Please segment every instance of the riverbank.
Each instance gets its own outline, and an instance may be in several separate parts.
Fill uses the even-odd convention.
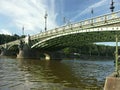
[[[71,55],[63,58],[76,59],[91,60],[114,60],[114,57],[112,56],[102,56],[90,55],[92,56],[88,55],[78,55],[80,56],[76,55]]]
[[[97,59],[106,60],[111,60],[115,58],[111,56],[100,56],[90,55],[92,56],[88,55],[81,55],[80,58],[81,59],[94,60],[99,60]]]

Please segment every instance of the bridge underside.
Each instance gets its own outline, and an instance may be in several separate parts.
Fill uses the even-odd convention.
[[[48,40],[35,46],[34,48],[38,48],[44,50],[49,50],[47,51],[51,50],[49,51],[55,50],[53,51],[58,50],[63,49],[63,48],[71,46],[72,47],[77,47],[85,45],[94,44],[96,42],[115,42],[115,38],[116,34],[119,35],[120,35],[120,31],[108,31],[110,32],[106,31],[101,32],[99,31],[95,31],[97,32],[92,32],[82,33],[72,34],[59,37]],[[119,38],[120,40],[120,37]]]

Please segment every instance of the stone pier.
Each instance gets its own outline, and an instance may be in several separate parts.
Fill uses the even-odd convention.
[[[6,56],[7,55],[6,51],[7,53],[6,49],[2,48],[1,47],[1,52],[0,56]]]
[[[17,58],[24,58],[22,59],[26,58],[30,58],[28,59],[33,58],[37,58],[43,60],[61,60],[61,56],[59,52],[55,52],[45,51],[37,49],[30,48],[29,44],[25,44],[24,42],[20,41],[20,45],[18,46],[19,50],[19,53],[17,54]]]
[[[22,49],[19,49],[19,53],[17,54],[17,58],[34,58],[38,59],[36,58],[43,60],[61,60],[61,55],[59,53],[55,52],[48,52],[40,51],[33,49],[31,49],[27,47],[26,47]]]
[[[19,53],[17,54],[17,58],[39,58],[38,53],[38,51],[30,48],[28,45],[24,45],[23,47],[19,47]]]
[[[37,51],[38,50],[31,49],[31,47],[30,36],[27,36],[25,39],[25,41],[20,40],[20,44],[18,45],[19,51],[18,55],[17,53],[17,58],[37,58],[37,54],[38,56]]]

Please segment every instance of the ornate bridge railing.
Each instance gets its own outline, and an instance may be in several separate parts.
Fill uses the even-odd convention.
[[[31,36],[31,40],[38,39],[38,38],[43,39],[56,35],[60,34],[64,34],[68,32],[74,32],[80,30],[78,31],[82,30],[94,28],[106,26],[109,27],[109,25],[113,25],[116,24],[116,27],[118,23],[120,26],[119,22],[120,24],[120,11],[117,12],[116,12],[104,15],[90,19],[89,19],[75,23],[70,24],[56,28],[45,32],[41,33]]]

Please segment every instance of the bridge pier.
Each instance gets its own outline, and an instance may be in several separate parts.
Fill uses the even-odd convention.
[[[30,45],[31,47],[30,43],[31,45],[30,40],[30,36],[27,36],[25,39],[25,41],[20,40],[20,43],[18,47],[19,49],[19,53],[17,54],[17,58],[37,58],[37,54],[38,56],[37,51],[38,50],[31,49]]]
[[[24,45],[24,47],[23,48],[19,48],[19,53],[17,54],[17,58],[38,58],[38,54],[37,50],[31,49],[28,45]]]
[[[57,52],[48,52],[40,51],[33,49],[27,48],[29,47],[24,47],[23,49],[19,49],[19,53],[17,54],[17,58],[24,58],[22,59],[27,58],[37,58],[43,60],[61,60],[61,54]]]
[[[1,48],[1,52],[0,56],[6,56],[7,54],[7,50],[5,48]]]
[[[29,36],[27,37],[25,42],[21,40],[20,39],[20,43],[18,47],[19,49],[19,53],[17,54],[17,58],[37,58],[47,60],[54,60],[58,59],[56,60],[61,59],[60,54],[61,53],[55,52],[45,51],[43,50],[31,48],[30,36],[29,38]]]
[[[18,47],[19,49],[19,53],[17,54],[17,58],[30,58],[30,50],[29,45],[25,44],[25,42],[21,40],[20,39],[20,43]]]

